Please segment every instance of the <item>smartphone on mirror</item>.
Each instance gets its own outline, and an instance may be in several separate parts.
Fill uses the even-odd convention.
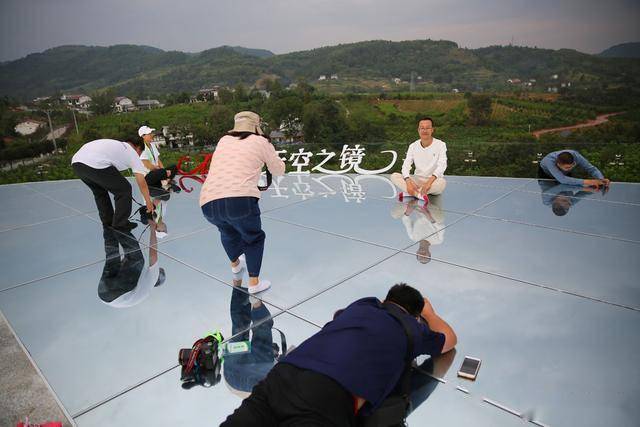
[[[480,366],[482,360],[472,357],[466,356],[459,371],[458,372],[458,376],[469,379],[474,380],[476,379]]]

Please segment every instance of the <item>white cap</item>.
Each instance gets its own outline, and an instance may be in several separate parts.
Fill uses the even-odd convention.
[[[149,127],[145,125],[146,126],[141,126],[138,131],[139,136],[142,137],[155,131],[155,129]]]

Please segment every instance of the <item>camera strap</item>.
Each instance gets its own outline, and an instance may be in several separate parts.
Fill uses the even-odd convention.
[[[266,171],[266,185],[262,186],[258,185],[259,192],[260,191],[265,191],[271,186],[272,182],[272,175],[268,169]]]
[[[406,399],[408,405],[409,405],[410,385],[414,343],[413,336],[411,329],[406,318],[406,313],[399,307],[392,303],[386,302],[381,304],[383,308],[397,320],[402,326],[407,337],[407,351],[405,357],[405,365],[403,373],[400,380],[402,396]]]

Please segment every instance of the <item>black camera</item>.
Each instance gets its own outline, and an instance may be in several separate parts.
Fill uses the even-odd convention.
[[[147,210],[146,206],[141,206],[138,210],[140,217],[140,222],[144,225],[148,225],[149,220],[150,221],[154,221],[157,217],[157,215],[155,211],[152,213],[147,212]]]
[[[191,349],[180,349],[178,359],[181,366],[181,374],[180,379],[182,383],[182,388],[189,389],[196,385],[200,385],[206,387],[210,387],[218,383],[221,378],[221,374],[222,360],[219,354],[219,345],[225,338],[219,332],[207,336],[195,342]]]

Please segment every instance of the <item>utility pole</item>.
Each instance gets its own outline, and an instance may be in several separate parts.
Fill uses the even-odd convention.
[[[415,80],[416,74],[413,70],[411,73],[410,88],[410,93],[414,93],[415,91]]]
[[[52,125],[52,123],[50,115],[51,110],[47,109],[45,111],[47,115],[50,128],[50,130],[54,146],[54,152],[58,153],[57,152],[57,143],[55,138],[55,134]]]
[[[73,116],[74,122],[77,135],[79,135],[79,132],[78,125],[75,113],[75,109],[73,108],[71,109]]]

